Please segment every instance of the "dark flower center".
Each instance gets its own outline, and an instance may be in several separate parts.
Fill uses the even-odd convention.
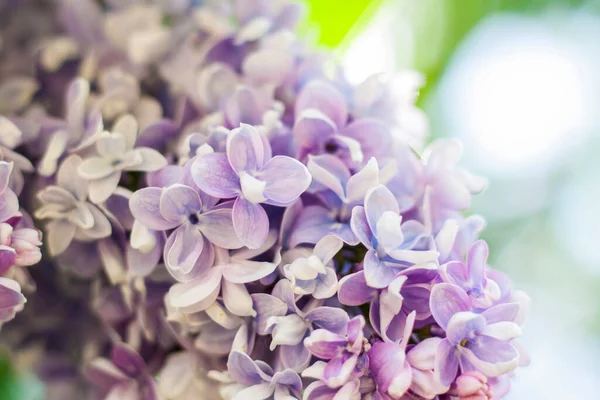
[[[465,347],[466,347],[467,343],[467,339],[463,339],[460,343],[460,346]]]
[[[189,222],[193,225],[195,225],[199,223],[199,219],[197,215],[198,214],[190,214],[188,217]]]
[[[325,151],[328,153],[335,153],[338,149],[338,148],[337,144],[333,143],[330,142],[325,145]]]

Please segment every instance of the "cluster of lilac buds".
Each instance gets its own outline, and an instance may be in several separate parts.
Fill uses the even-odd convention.
[[[528,364],[527,352],[517,343],[528,306],[528,296],[513,289],[507,276],[487,265],[488,246],[478,237],[486,222],[478,215],[464,216],[473,195],[484,189],[485,181],[458,166],[462,148],[453,140],[438,140],[425,147],[427,122],[414,103],[421,79],[401,79],[405,86],[392,85],[391,78],[377,75],[356,86],[349,83],[331,55],[312,50],[294,32],[305,9],[288,0],[7,0],[0,3],[0,323],[3,339],[18,364],[35,372],[46,386],[47,398],[142,399],[326,400],[501,399],[508,391],[516,368]]]

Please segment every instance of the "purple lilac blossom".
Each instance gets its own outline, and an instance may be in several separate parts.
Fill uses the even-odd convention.
[[[414,104],[423,79],[417,72],[373,76],[354,86],[331,55],[314,49],[295,33],[304,9],[293,0],[60,0],[52,2],[15,0],[0,2],[0,39],[0,344],[44,382],[47,398],[207,400],[393,400],[500,399],[509,392],[512,377],[531,360],[519,340],[531,299],[513,287],[509,277],[488,265],[488,245],[478,237],[486,225],[482,216],[463,214],[487,182],[460,167],[461,145],[453,140],[434,140],[427,148],[428,120]]]

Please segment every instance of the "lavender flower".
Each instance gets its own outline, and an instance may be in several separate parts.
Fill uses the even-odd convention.
[[[79,156],[71,154],[61,165],[57,174],[56,185],[48,186],[38,193],[38,198],[43,205],[35,212],[36,218],[50,220],[47,224],[47,241],[50,254],[54,256],[60,254],[65,251],[73,239],[80,241],[91,241],[100,239],[111,235],[111,224],[99,208],[87,201],[89,182],[76,174],[78,169],[83,162]]]
[[[479,371],[491,377],[496,377],[513,370],[518,366],[519,353],[509,341],[521,335],[521,329],[514,321],[520,306],[516,303],[508,303],[496,305],[478,314],[471,312],[472,303],[466,292],[457,286],[445,282],[434,286],[431,296],[431,310],[436,321],[446,332],[446,337],[439,345],[436,355],[436,371],[442,384],[448,385],[454,381],[460,367],[461,371]]]
[[[335,270],[330,266],[330,262],[338,251],[342,248],[343,242],[335,236],[326,236],[317,243],[312,253],[306,257],[302,257],[299,253],[304,253],[301,248],[296,251],[292,250],[286,254],[295,258],[291,264],[286,264],[283,268],[285,277],[289,279],[294,293],[302,295],[312,294],[316,299],[323,299],[331,297],[337,292],[338,281]]]
[[[383,288],[390,284],[398,272],[410,265],[424,263],[437,259],[439,253],[430,249],[429,237],[423,226],[416,221],[402,222],[397,203],[392,193],[384,186],[380,185],[369,190],[365,196],[365,207],[358,206],[353,209],[351,222],[353,232],[368,249],[364,261],[365,278],[368,285],[375,288]]]
[[[282,206],[292,204],[308,187],[311,181],[310,175],[304,166],[294,159],[283,156],[272,157],[270,146],[252,126],[242,124],[240,128],[234,130],[227,138],[227,154],[217,153],[207,154],[199,157],[192,166],[192,175],[196,184],[206,193],[217,198],[236,198],[233,208],[233,222],[236,233],[243,243],[250,248],[258,248],[265,242],[269,229],[269,220],[266,212],[260,203]]]
[[[91,201],[95,203],[102,203],[116,190],[123,171],[138,171],[151,172],[156,171],[167,165],[166,159],[154,149],[144,147],[134,148],[136,142],[138,127],[137,123],[132,116],[124,116],[116,122],[112,133],[105,132],[96,138],[96,150],[99,155],[85,159],[77,169],[80,176],[90,181],[89,188],[89,196]]]
[[[167,267],[173,276],[180,281],[187,281],[202,274],[207,268],[211,266],[214,259],[213,243],[221,247],[229,249],[242,247],[242,243],[237,237],[233,228],[231,204],[210,208],[212,204],[203,205],[200,195],[194,188],[180,184],[174,184],[166,188],[149,187],[135,192],[130,201],[131,211],[137,220],[149,229],[160,231],[170,230],[176,228],[169,236],[165,245],[163,258]]]
[[[419,156],[428,128],[424,113],[414,106],[422,76],[407,72],[391,79],[378,74],[354,86],[328,54],[312,50],[294,33],[304,9],[292,0],[152,0],[64,0],[49,2],[12,0],[0,5],[7,22],[0,26],[0,302],[1,344],[21,359],[35,360],[31,368],[44,383],[48,399],[93,398],[137,400],[241,399],[310,400],[500,399],[508,392],[516,367],[529,364],[529,355],[517,340],[529,306],[528,295],[514,289],[508,276],[487,266],[488,245],[478,239],[485,223],[482,217],[462,214],[486,182],[458,166],[462,149],[456,141],[435,141]],[[35,224],[42,219],[46,248]]]
[[[235,389],[236,391],[235,398],[254,400],[259,400],[271,398],[272,396],[276,399],[297,398],[302,388],[302,382],[297,373],[289,369],[276,372],[266,363],[252,360],[247,354],[235,350],[230,353],[227,365],[227,370],[234,382],[238,383],[240,387]]]

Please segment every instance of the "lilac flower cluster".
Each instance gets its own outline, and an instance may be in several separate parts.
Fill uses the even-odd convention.
[[[487,265],[488,247],[478,236],[486,224],[480,216],[464,216],[473,195],[484,189],[485,181],[458,166],[462,149],[456,141],[438,140],[423,150],[428,122],[414,103],[421,79],[407,73],[400,87],[387,77],[376,75],[359,85],[351,85],[331,55],[314,51],[293,33],[304,12],[299,4],[285,0],[55,0],[10,0],[0,3],[0,318],[4,337],[19,364],[32,368],[46,385],[48,398],[149,399],[321,400],[500,399],[508,392],[515,369],[528,363],[527,353],[518,343],[529,299],[513,288],[508,277]]]

